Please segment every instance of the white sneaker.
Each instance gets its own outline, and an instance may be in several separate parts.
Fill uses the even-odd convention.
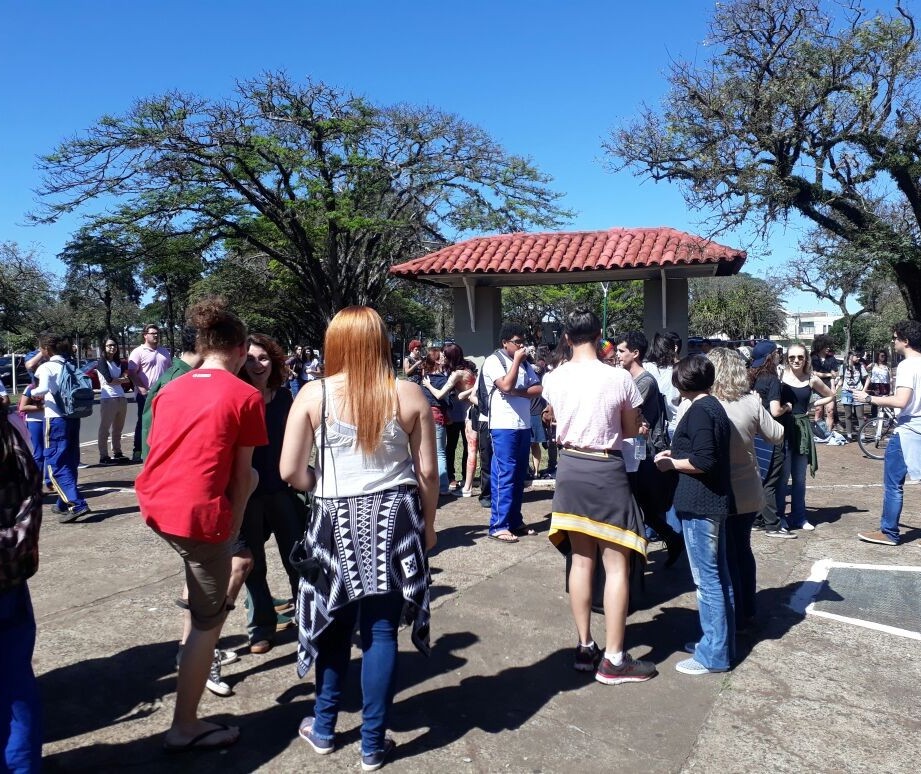
[[[230,650],[215,649],[215,655],[219,657],[221,666],[225,666],[234,663],[239,660],[239,656],[237,652]]]
[[[805,531],[813,531],[816,529],[815,525],[811,524],[811,523],[807,521],[802,524],[800,528],[801,529]]]
[[[225,697],[232,695],[232,690],[228,684],[222,681],[221,676],[221,664],[219,651],[216,651],[208,678],[206,682],[207,689],[219,696]]]

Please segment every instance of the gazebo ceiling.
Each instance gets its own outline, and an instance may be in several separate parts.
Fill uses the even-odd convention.
[[[512,286],[662,278],[663,274],[667,277],[727,276],[738,273],[747,258],[745,252],[667,227],[652,228],[618,228],[596,231],[541,233],[518,233],[474,238],[391,267],[391,275],[452,287],[476,286]]]

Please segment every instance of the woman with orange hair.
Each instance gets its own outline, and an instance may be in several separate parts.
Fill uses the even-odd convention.
[[[385,733],[396,684],[397,631],[401,621],[411,625],[414,645],[426,654],[429,649],[429,576],[426,553],[436,544],[434,523],[439,491],[433,415],[418,385],[394,377],[386,328],[378,313],[367,307],[355,306],[340,311],[331,322],[325,336],[326,378],[307,384],[298,395],[289,414],[280,463],[281,476],[298,490],[314,492],[315,506],[306,534],[307,562],[313,566],[300,580],[297,613],[299,630],[298,673],[302,678],[315,663],[316,698],[313,716],[304,717],[298,733],[319,755],[333,752],[339,704],[349,665],[352,632],[358,623],[363,654],[361,677],[363,704],[361,736],[362,770],[371,772],[382,766],[396,745]],[[315,469],[307,467],[316,446]]]

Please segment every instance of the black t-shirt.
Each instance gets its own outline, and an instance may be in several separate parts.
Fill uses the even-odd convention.
[[[281,387],[276,392],[274,397],[265,407],[265,416],[269,445],[254,447],[252,463],[259,475],[259,481],[254,494],[271,494],[283,490],[287,485],[281,478],[279,469],[280,457],[287,419],[293,400],[291,393],[287,388]]]
[[[759,376],[756,380],[754,386],[754,391],[758,393],[761,399],[763,407],[770,412],[770,403],[775,400],[781,401],[781,389],[779,377],[772,373],[767,373]]]
[[[835,374],[839,372],[842,363],[832,355],[825,358],[814,354],[811,359],[812,370],[816,372],[825,373],[830,373]],[[821,381],[827,386],[831,386],[831,377],[820,377]]]

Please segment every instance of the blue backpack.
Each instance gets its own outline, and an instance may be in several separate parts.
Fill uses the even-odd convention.
[[[70,362],[65,362],[58,377],[58,390],[52,393],[60,415],[65,418],[85,418],[92,414],[95,397],[91,381],[88,376],[80,372]]]

